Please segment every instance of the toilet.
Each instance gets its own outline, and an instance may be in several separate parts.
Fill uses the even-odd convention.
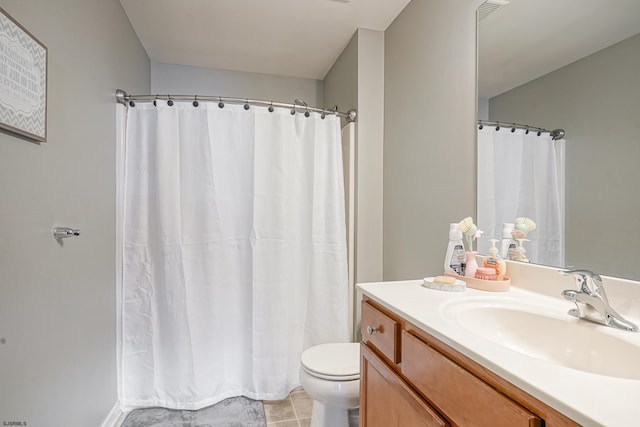
[[[349,427],[349,409],[359,408],[360,368],[360,362],[359,343],[330,343],[315,346],[308,349],[301,354],[301,361],[300,380],[302,387],[313,400],[311,427]]]

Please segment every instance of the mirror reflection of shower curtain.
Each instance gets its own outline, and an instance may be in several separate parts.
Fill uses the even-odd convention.
[[[127,109],[123,179],[119,184],[124,196],[120,214],[123,232],[118,355],[118,388],[121,407],[159,406],[180,409],[199,409],[229,397],[242,395],[256,399],[280,400],[299,384],[300,353],[309,346],[327,342],[347,342],[350,338],[346,235],[341,143],[339,118],[329,115],[323,120],[318,114],[290,116],[290,110],[253,107],[246,112],[241,105],[226,105],[222,110],[214,103],[202,103],[196,108],[189,102],[175,102],[171,108],[165,101],[157,101],[158,106],[144,102]]]
[[[496,132],[495,127],[485,126],[478,130],[478,185],[477,216],[478,226],[484,233],[477,246],[480,253],[488,253],[490,238],[501,239],[503,223],[513,223],[517,217],[528,217],[536,222],[537,228],[527,236],[531,241],[525,242],[526,254],[532,263],[564,267],[565,234],[564,221],[564,160],[565,140],[553,141],[548,132],[539,136],[534,132],[526,134],[524,129],[517,129],[512,133],[510,128],[502,128]]]

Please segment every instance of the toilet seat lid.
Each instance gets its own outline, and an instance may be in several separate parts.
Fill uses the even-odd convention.
[[[312,347],[303,352],[301,358],[301,363],[304,369],[311,374],[322,378],[340,380],[345,380],[358,379],[360,374],[360,360],[359,343],[330,343],[328,344],[323,344]]]

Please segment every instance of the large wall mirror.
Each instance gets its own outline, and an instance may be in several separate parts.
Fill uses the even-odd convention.
[[[561,128],[565,130],[563,192],[564,239],[563,248],[563,264],[555,267],[586,268],[605,275],[640,280],[640,100],[640,3],[636,0],[509,0],[508,4],[491,8],[479,22],[478,77],[479,102],[478,117],[484,120],[528,125],[551,130]],[[537,230],[531,233],[531,240],[536,238]]]

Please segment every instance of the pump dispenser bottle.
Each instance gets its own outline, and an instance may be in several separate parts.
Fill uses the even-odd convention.
[[[506,273],[506,262],[498,256],[498,248],[496,247],[497,239],[490,239],[491,245],[489,251],[489,255],[483,259],[483,267],[488,268],[494,269],[498,280],[503,280]]]
[[[503,223],[502,237],[501,244],[499,254],[503,260],[507,259],[512,260],[516,255],[515,251],[517,244],[513,238],[512,233],[514,229],[514,223]]]
[[[518,245],[516,248],[516,253],[514,258],[512,259],[515,261],[526,262],[530,262],[530,261],[526,256],[526,250],[522,242],[529,241],[529,239],[517,239],[518,243]]]
[[[463,276],[465,272],[466,262],[466,258],[464,246],[462,240],[462,232],[457,229],[458,223],[451,223],[449,233],[449,241],[444,263],[444,271],[447,273]]]

